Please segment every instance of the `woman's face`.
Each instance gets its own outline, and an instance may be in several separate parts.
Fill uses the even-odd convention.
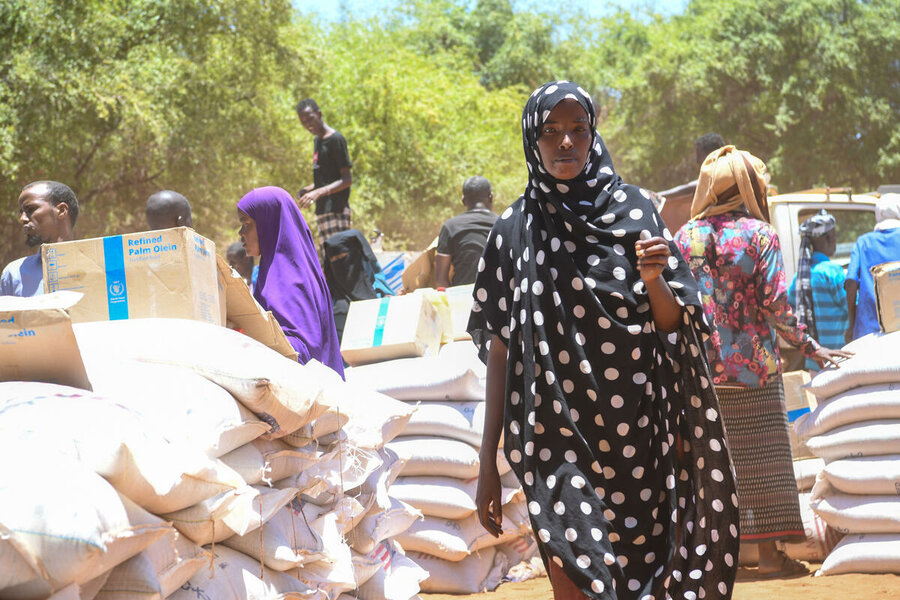
[[[238,214],[241,225],[239,232],[241,242],[248,256],[260,256],[259,242],[257,232],[256,221],[238,208]]]
[[[593,136],[587,112],[576,100],[564,99],[553,108],[543,125],[537,142],[543,165],[550,175],[559,180],[569,180],[579,176],[587,161]]]

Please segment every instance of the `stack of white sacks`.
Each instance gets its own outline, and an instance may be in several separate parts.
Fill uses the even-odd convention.
[[[342,381],[335,372],[314,361],[302,366],[235,331],[194,321],[151,319],[79,324],[74,328],[94,392],[44,383],[0,382],[0,595],[0,599],[213,599],[220,600],[297,598],[335,600],[346,594],[366,600],[411,600],[427,574],[388,539],[413,523],[421,514],[390,499],[386,489],[405,464],[385,443],[404,428],[414,410],[402,402]]]
[[[531,532],[522,490],[500,449],[497,453],[503,487],[503,533],[498,539],[491,536],[480,524],[476,513],[475,496],[479,466],[479,451],[484,423],[485,371],[472,341],[458,341],[443,345],[438,356],[398,359],[352,368],[347,373],[348,382],[371,388],[408,404],[416,409],[400,435],[385,446],[407,461],[389,490],[390,499],[400,507],[411,507],[425,516],[394,537],[410,558],[430,574],[421,585],[423,592],[474,593],[496,588],[512,568],[534,557],[538,551]]]
[[[797,434],[824,464],[810,495],[810,506],[829,526],[845,534],[823,563],[818,574],[861,573],[900,573],[900,358],[900,332],[883,335],[870,335],[855,341],[845,348],[854,352],[856,356],[841,363],[840,369],[830,368],[819,373],[810,384],[810,389],[817,397],[818,408],[797,420],[794,426]]]

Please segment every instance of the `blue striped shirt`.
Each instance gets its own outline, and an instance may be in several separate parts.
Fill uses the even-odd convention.
[[[842,267],[820,252],[813,252],[811,269],[811,280],[815,321],[820,345],[833,349],[842,348],[845,344],[844,334],[849,326],[849,317],[846,302],[846,293],[844,289],[845,274]],[[796,274],[788,292],[788,299],[792,306],[796,307]],[[810,359],[806,359],[806,369],[819,370],[818,365]]]

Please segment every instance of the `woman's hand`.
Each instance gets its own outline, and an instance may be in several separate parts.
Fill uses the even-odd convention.
[[[491,460],[481,460],[475,501],[479,520],[483,527],[495,538],[500,536],[502,528],[501,486],[499,473],[496,464],[496,454]]]
[[[637,267],[642,280],[646,283],[652,282],[658,279],[667,265],[671,252],[667,241],[663,238],[658,236],[640,240],[635,243],[635,249],[637,256]]]
[[[832,365],[836,368],[840,368],[839,361],[838,359],[845,359],[853,357],[854,353],[850,351],[839,350],[835,350],[823,347],[819,347],[811,358],[822,368]]]

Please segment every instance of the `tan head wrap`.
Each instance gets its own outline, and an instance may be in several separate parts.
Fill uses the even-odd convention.
[[[768,179],[766,166],[761,160],[747,152],[736,149],[734,145],[728,145],[711,152],[703,162],[691,207],[691,220],[738,210],[744,205],[752,217],[768,222],[770,221],[767,199],[767,187]]]

